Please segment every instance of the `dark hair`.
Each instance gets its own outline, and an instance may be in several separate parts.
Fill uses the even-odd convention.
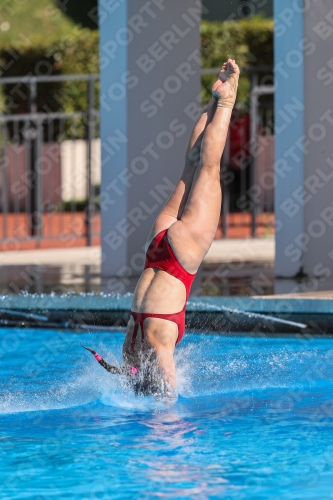
[[[146,396],[150,395],[155,396],[163,396],[167,391],[167,387],[161,373],[157,371],[155,366],[155,370],[148,369],[139,372],[138,376],[132,379],[132,384],[135,394],[142,396]]]

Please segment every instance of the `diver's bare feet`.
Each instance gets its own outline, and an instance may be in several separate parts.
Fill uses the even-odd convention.
[[[228,58],[228,61],[223,64],[217,81],[214,84],[212,88],[213,94],[218,100],[218,106],[232,109],[234,105],[236,98],[240,71],[238,66],[234,60]]]

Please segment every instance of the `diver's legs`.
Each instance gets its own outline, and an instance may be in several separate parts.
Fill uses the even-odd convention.
[[[174,223],[181,218],[189,196],[197,166],[199,165],[200,159],[200,153],[204,130],[214,115],[217,103],[216,99],[212,99],[203,112],[195,126],[191,135],[186,151],[184,168],[180,178],[168,200],[157,217],[155,221],[147,241],[148,245],[153,237],[161,231],[168,228]]]
[[[179,220],[182,216],[191,190],[196,170],[200,163],[203,136],[207,126],[212,120],[217,108],[218,94],[217,89],[226,81],[227,63],[224,63],[216,81],[213,85],[212,89],[216,96],[211,99],[195,126],[192,133],[186,150],[185,159],[185,166],[181,177],[172,194],[161,212],[163,214],[167,214]],[[238,73],[234,83],[237,88],[238,82]],[[226,103],[232,109],[234,103]],[[230,80],[235,77],[229,75]]]
[[[234,60],[229,59],[223,66],[222,83],[216,87],[215,91],[219,98],[216,110],[211,121],[207,124],[202,141],[200,165],[196,170],[188,200],[180,220],[171,226],[168,233],[169,239],[181,263],[189,272],[194,273],[200,265],[214,238],[216,231],[220,214],[222,197],[220,179],[220,163],[226,140],[232,111],[236,96],[239,74],[239,69]]]
[[[196,169],[200,161],[200,154],[202,141],[205,129],[212,119],[216,109],[216,99],[212,98],[210,102],[205,109],[195,126],[192,133],[186,150],[185,159],[185,164],[184,169],[174,191],[170,197],[162,211],[179,219],[181,218],[184,209],[189,195]]]

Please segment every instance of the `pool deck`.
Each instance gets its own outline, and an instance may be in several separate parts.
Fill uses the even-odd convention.
[[[188,307],[188,311],[210,310],[225,308],[241,310],[251,312],[274,313],[292,312],[296,313],[331,314],[333,310],[333,290],[326,290],[282,295],[250,296],[224,296],[216,297],[206,296],[191,298]],[[67,271],[68,279],[72,279],[74,269],[78,279],[88,273],[87,266],[93,269],[95,281],[100,274],[101,248],[94,246],[78,248],[33,250],[0,252],[0,268],[21,268],[32,266],[47,269],[54,269],[58,267],[65,276]],[[231,263],[238,264],[247,263],[257,269],[265,267],[273,271],[275,252],[275,242],[273,238],[262,238],[260,239],[241,239],[215,240],[204,261],[207,269],[216,269],[219,265],[226,266]],[[87,307],[86,296],[48,295],[30,297],[18,294],[10,296],[0,296],[0,307],[13,309],[63,309],[82,310]],[[129,309],[130,303],[130,298],[115,299],[112,295],[112,304],[110,304],[110,295],[99,296],[92,293],[89,300],[89,310],[96,310],[115,309],[124,311]]]
[[[109,289],[109,279],[101,276],[101,249],[97,246],[90,247],[30,250],[0,252],[0,294],[20,293],[22,290],[31,293],[49,293],[53,291],[59,293],[72,291],[76,293],[87,292],[114,291],[115,287]],[[203,263],[195,287],[201,287],[200,294],[207,295],[247,295],[274,294],[274,238],[268,238],[257,239],[226,239],[215,240]],[[123,293],[135,291],[136,278],[129,279],[121,277],[115,277],[118,284],[116,290]]]
[[[101,247],[94,246],[92,247],[53,249],[29,250],[10,251],[0,252],[0,265],[29,265],[54,266],[75,264],[86,265],[100,265],[101,259]],[[274,261],[275,251],[275,240],[272,238],[258,239],[241,239],[215,240],[205,258],[204,262],[208,264],[213,264],[233,262]]]

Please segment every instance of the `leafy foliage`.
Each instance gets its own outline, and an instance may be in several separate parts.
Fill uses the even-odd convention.
[[[221,62],[230,57],[236,60],[240,67],[257,66],[273,66],[273,31],[274,27],[273,20],[257,16],[250,19],[245,19],[235,22],[211,22],[203,21],[201,27],[202,63],[203,68],[208,68],[219,67]],[[250,87],[250,83],[247,72],[242,72],[240,80],[238,98],[239,103],[247,104]],[[214,80],[214,75],[204,75],[202,78],[202,98],[203,102],[208,102],[211,94],[211,87]]]
[[[73,74],[98,73],[99,67],[98,30],[92,31],[88,29],[74,28],[67,35],[52,41],[40,38],[30,41],[11,43],[0,51],[0,64],[2,68],[2,76],[14,76],[30,74]],[[230,57],[235,58],[240,66],[273,66],[273,20],[263,18],[258,16],[250,19],[245,19],[235,22],[211,22],[203,21],[201,28],[202,64],[203,68],[219,67],[222,61]],[[85,110],[87,99],[87,86],[85,82],[68,82],[62,83],[41,84],[38,89],[39,97],[38,106],[39,110],[63,111],[67,112]],[[7,112],[25,112],[27,108],[27,99],[17,92],[13,92],[13,85],[7,85],[5,91]],[[239,103],[247,104],[250,85],[248,74],[244,71],[241,77],[238,98]],[[202,99],[205,103],[210,99],[211,86],[217,75],[203,75],[202,80]],[[96,98],[98,93],[98,86],[96,85]]]
[[[98,47],[98,31],[93,32],[87,29],[75,29],[67,36],[50,44],[38,38],[33,44],[29,42],[12,44],[0,51],[0,65],[3,77],[31,75],[96,74],[99,70]],[[81,111],[85,112],[87,108],[88,91],[87,81],[73,80],[75,81],[38,83],[37,94],[37,111],[42,112],[63,112],[68,113]],[[29,89],[27,83],[7,84],[2,87],[3,94],[1,106],[3,113],[27,113],[29,108]],[[85,133],[84,119],[79,118],[66,121],[65,125],[56,120],[53,129],[53,138],[63,133],[68,137],[83,137]],[[98,107],[99,84],[97,80],[94,87],[95,91],[95,107]],[[49,133],[45,130],[45,136]]]
[[[52,44],[45,43],[39,39],[33,44],[26,42],[22,44],[12,44],[0,51],[0,62],[2,70],[2,76],[7,77],[12,76],[35,75],[82,74],[98,73],[98,32],[80,29],[75,29],[67,36]],[[64,82],[43,83],[38,85],[38,111],[63,111],[67,112],[85,110],[87,99],[86,93],[87,86],[86,82]],[[6,98],[6,112],[13,113],[27,113],[28,101],[27,87],[23,84],[19,84],[19,91],[16,84],[6,84],[4,91]]]
[[[58,39],[66,34],[73,29],[75,25],[74,21],[65,15],[55,4],[53,0],[6,0],[0,2],[0,22],[1,26],[0,35],[0,46],[3,47],[9,44],[14,44],[26,42],[32,42],[36,35],[41,37],[49,43],[53,40]],[[77,1],[78,8],[81,8],[82,0]],[[65,4],[68,0],[60,0]]]

